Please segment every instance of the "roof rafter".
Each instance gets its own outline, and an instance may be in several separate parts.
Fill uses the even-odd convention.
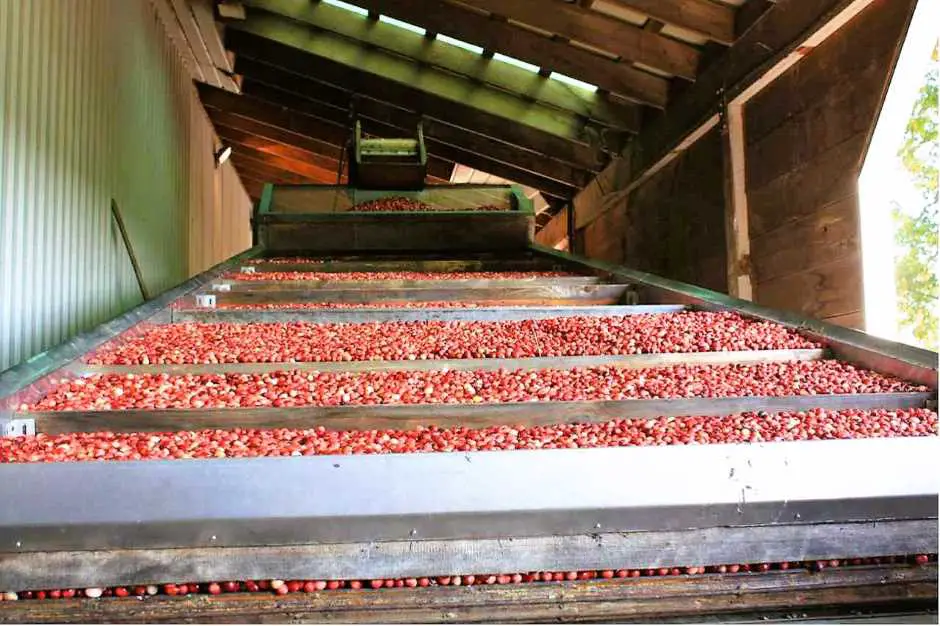
[[[231,161],[237,170],[250,172],[250,177],[267,182],[283,184],[300,184],[312,182],[318,182],[322,179],[300,175],[267,162],[264,158],[245,150],[239,150],[236,154],[233,150]]]
[[[511,64],[483,59],[478,54],[438,41],[426,39],[420,35],[380,21],[370,21],[359,15],[323,2],[312,3],[308,0],[245,0],[251,6],[320,29],[341,35],[363,46],[370,46],[405,58],[424,67],[442,70],[492,87],[531,102],[535,102],[616,128],[636,130],[639,119],[639,110],[635,104],[613,102],[604,95],[570,87]]]
[[[330,122],[247,94],[238,95],[205,85],[198,85],[200,97],[211,118],[218,116],[229,126],[278,140],[273,134],[281,133],[285,143],[306,149],[303,144],[296,143],[287,137],[299,136],[310,142],[327,143],[332,144],[338,156],[350,135],[342,126]],[[449,180],[455,162],[442,159],[435,155],[429,155],[428,174],[438,179]],[[367,131],[376,130],[366,126]]]
[[[729,45],[735,40],[735,11],[733,7],[708,0],[610,0],[615,4],[649,15],[651,19],[687,30],[722,44]]]
[[[214,123],[217,134],[222,141],[233,146],[243,146],[266,154],[317,167],[327,171],[336,171],[339,167],[339,159],[335,159],[311,152],[289,145],[271,141],[261,137],[218,123]]]
[[[349,106],[353,106],[357,114],[404,132],[412,132],[420,118],[423,122],[423,130],[426,141],[432,146],[439,141],[456,146],[473,153],[516,166],[521,169],[577,187],[583,186],[589,179],[588,171],[455,126],[450,125],[367,96],[355,96],[340,86],[329,85],[241,56],[237,61],[237,68],[247,77],[246,92],[264,95],[263,89],[259,90],[258,83],[276,88],[278,92],[267,92],[267,98],[286,104],[290,101],[285,91],[301,96],[313,102],[301,104],[305,107],[318,103],[335,106],[335,115],[345,115]]]
[[[287,157],[269,152],[269,151],[239,140],[234,136],[219,136],[233,148],[233,156],[240,155],[271,167],[295,174],[300,177],[313,180],[328,180],[336,177],[336,171],[315,163]]]
[[[461,163],[519,183],[535,187],[544,193],[560,197],[566,197],[575,192],[580,187],[553,180],[519,168],[513,164],[503,163],[490,157],[467,150],[461,145],[454,145],[434,139],[425,133],[425,141],[427,150],[434,155],[457,163]],[[307,103],[313,101],[299,94],[291,93],[276,87],[246,81],[246,93],[276,102],[302,112]],[[367,101],[362,103],[364,128],[374,129],[376,125],[389,129],[382,133],[386,135],[407,132],[414,127],[394,126],[369,116],[368,113],[385,116],[388,112],[380,109],[371,112],[372,107],[380,103],[371,104]]]
[[[230,28],[227,33],[228,44],[238,55],[261,59],[267,63],[319,81],[342,86],[352,93],[380,93],[384,101],[409,110],[414,110],[448,123],[499,139],[586,169],[597,171],[607,161],[599,147],[567,139],[526,126],[509,123],[503,117],[477,110],[459,103],[435,97],[414,87],[358,71],[354,68],[309,55],[298,54],[296,50],[252,34]]]
[[[559,0],[542,0],[536,3],[529,0],[459,0],[464,4],[505,16],[522,23],[619,55],[623,59],[648,66],[690,80],[695,79],[699,54],[695,47],[668,38],[595,11]]]
[[[247,21],[230,24],[226,36],[229,44],[237,52],[245,50],[256,52],[255,58],[278,58],[277,64],[301,72],[317,58],[324,61],[320,68],[329,67],[341,75],[347,73],[355,79],[360,93],[377,89],[378,84],[405,90],[424,104],[435,100],[437,105],[465,111],[465,117],[489,117],[501,120],[503,127],[509,121],[520,127],[567,142],[590,143],[592,132],[596,137],[605,127],[591,123],[583,117],[533,102],[444,71],[418,66],[406,59],[388,53],[358,45],[354,42],[334,34],[315,30],[288,19],[269,14],[252,12]],[[639,124],[639,117],[631,123],[635,131]]]
[[[324,132],[330,133],[341,142],[345,141],[345,130],[340,126],[304,113],[303,106],[314,101],[257,83],[247,78],[243,84],[248,91],[242,95],[237,95],[204,85],[199,86],[200,97],[212,116],[213,109],[227,112],[237,119],[246,119],[262,125],[276,127],[284,131],[322,140]],[[442,180],[449,180],[455,162],[463,162],[523,184],[538,188],[546,193],[566,196],[577,189],[573,186],[568,186],[520,169],[436,140],[426,137],[429,154],[428,174]],[[376,134],[386,135],[401,130],[367,118],[364,122],[364,131],[369,132],[382,131]]]
[[[589,52],[517,27],[500,20],[495,20],[460,5],[441,2],[419,4],[411,0],[355,0],[358,5],[435,32],[441,33],[480,47],[497,51],[548,70],[552,70],[597,86],[601,89],[656,107],[665,107],[668,91],[668,81],[625,63],[603,58]],[[474,71],[506,65],[506,75],[523,73],[524,82],[519,85],[509,85],[515,90],[523,84],[538,86],[540,98],[548,86],[562,93],[576,93],[582,90],[576,90],[558,81],[543,83],[532,78],[525,70],[495,61],[481,64],[478,55],[443,42],[438,42],[418,49],[424,58],[428,57],[432,47],[467,58],[466,64]],[[317,10],[328,8],[335,11],[349,12],[321,3]],[[402,34],[394,32],[396,42]],[[399,49],[405,50],[407,46],[398,45]]]

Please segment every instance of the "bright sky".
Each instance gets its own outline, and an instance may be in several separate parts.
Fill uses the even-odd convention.
[[[890,215],[893,201],[910,211],[920,210],[923,200],[896,154],[903,141],[904,130],[931,62],[931,53],[937,41],[937,26],[940,22],[940,3],[936,0],[920,0],[918,4],[869,149],[859,182],[865,299],[866,331],[884,338],[912,343],[914,339],[899,332],[894,275],[894,260],[898,253],[893,237],[894,229]]]

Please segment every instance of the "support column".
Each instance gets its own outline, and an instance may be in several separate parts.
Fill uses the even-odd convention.
[[[753,299],[750,257],[750,246],[745,169],[745,149],[743,119],[743,104],[723,100],[721,114],[721,128],[725,191],[725,225],[727,261],[728,291],[729,295],[747,300]]]

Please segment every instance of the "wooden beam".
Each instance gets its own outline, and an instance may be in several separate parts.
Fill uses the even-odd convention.
[[[735,23],[735,29],[736,37],[740,37],[744,33],[775,4],[776,0],[747,0],[736,10]]]
[[[250,148],[263,153],[318,167],[327,171],[336,171],[339,165],[339,160],[292,146],[247,133],[240,130],[216,123],[215,128],[218,135],[224,142]]]
[[[240,96],[204,85],[196,85],[206,110],[224,111],[230,126],[247,130],[261,126],[304,137],[309,141],[325,142],[334,146],[338,152],[349,137],[347,130],[340,125],[326,120],[305,114],[276,103],[277,99],[272,102],[246,94]],[[428,165],[428,174],[443,180],[449,179],[454,163],[431,155]],[[253,125],[242,128],[242,119]],[[269,131],[263,130],[256,133],[265,136]],[[218,114],[213,111],[210,115]]]
[[[264,123],[256,120],[211,107],[206,107],[210,119],[214,125],[234,129],[260,138],[290,146],[326,157],[336,162],[342,157],[342,150],[341,146],[330,143]]]
[[[381,94],[382,101],[406,110],[419,111],[424,115],[542,154],[587,170],[596,171],[602,168],[605,162],[604,156],[598,148],[560,138],[528,127],[508,123],[501,117],[433,97],[419,90],[377,77],[358,73],[355,69],[306,56],[299,57],[289,48],[240,31],[229,31],[230,45],[239,48],[241,58],[262,58],[267,65],[277,66],[319,82],[340,86],[349,93]],[[330,95],[327,91],[324,98]]]
[[[441,71],[417,67],[406,60],[375,50],[366,49],[346,39],[320,31],[315,31],[286,19],[266,14],[253,14],[246,22],[233,24],[227,34],[227,44],[237,52],[245,52],[254,57],[269,60],[273,64],[304,74],[317,58],[319,70],[328,74],[323,80],[334,83],[344,78],[354,83],[354,91],[361,93],[396,90],[416,107],[453,110],[453,115],[461,113],[472,129],[480,118],[488,118],[503,128],[514,125],[562,143],[588,143],[602,131],[577,116],[519,98]]]
[[[498,161],[485,154],[480,154],[466,149],[461,145],[455,145],[439,140],[425,132],[425,142],[429,153],[455,163],[461,163],[509,180],[534,187],[545,193],[559,197],[564,197],[578,188],[572,184],[557,181],[520,168],[512,164]],[[394,112],[369,99],[360,99],[359,106],[363,113],[367,128],[377,130],[390,129],[392,134],[399,134],[411,128],[409,117],[403,121],[397,117],[403,114],[408,116],[407,112]],[[316,104],[304,96],[250,80],[246,80],[244,88],[247,95],[253,95],[286,106],[295,111],[303,111],[309,102]],[[440,130],[433,120],[428,119],[426,128],[436,132]],[[403,122],[401,127],[386,124],[385,119],[395,122]],[[387,135],[391,133],[385,130],[378,135]],[[369,114],[379,116],[381,120],[374,119]],[[294,86],[300,84],[295,81]]]
[[[358,4],[390,16],[490,50],[496,50],[507,55],[597,86],[598,88],[642,103],[661,108],[667,104],[668,81],[630,65],[606,58],[514,25],[505,21],[497,21],[461,5],[442,2],[417,3],[412,0],[359,0]]]
[[[207,46],[213,65],[223,72],[231,74],[233,69],[225,51],[222,41],[220,28],[215,20],[212,0],[189,0],[191,8],[204,41]]]
[[[612,0],[614,4],[645,14],[657,21],[684,29],[722,44],[729,45],[735,40],[735,11],[733,7],[708,0]]]
[[[728,282],[728,295],[748,300],[753,300],[752,283],[750,265],[750,241],[745,173],[745,149],[743,119],[743,105],[724,106],[721,125],[723,168],[725,183],[725,234]]]
[[[427,116],[421,117],[417,114],[366,96],[355,98],[355,108],[358,115],[384,124],[401,132],[413,133],[418,120],[422,121],[424,135],[430,146],[443,142],[491,159],[579,188],[586,184],[590,177],[588,171],[573,166],[492,138],[450,125]],[[340,87],[325,84],[254,60],[241,55],[237,62],[238,70],[246,76],[245,91],[302,111],[314,103],[299,102],[287,94],[295,94],[316,102],[327,100],[338,105],[350,101],[351,95]],[[266,85],[279,91],[274,92],[261,86]]]
[[[383,22],[371,22],[350,14],[347,10],[325,3],[312,3],[308,0],[247,0],[249,6],[319,29],[336,33],[361,45],[385,51],[427,68],[420,73],[431,73],[431,68],[444,70],[449,74],[464,77],[474,82],[492,86],[530,102],[537,102],[610,127],[628,130],[638,128],[640,112],[636,104],[614,101],[599,93],[573,89],[558,81],[551,80],[523,68],[498,61],[482,61],[478,54],[440,41],[427,40],[423,36]],[[381,61],[383,67],[388,63],[387,59]]]
[[[207,78],[189,46],[184,33],[169,0],[151,0],[151,4],[155,7],[159,19],[162,23],[170,40],[172,41],[180,56],[181,61],[192,78],[197,81],[205,81]]]
[[[220,75],[209,55],[208,49],[202,38],[202,34],[198,26],[186,0],[170,0],[171,4],[183,31],[184,36],[197,63],[200,67],[205,78],[211,84],[221,87]]]
[[[667,114],[649,124],[631,144],[631,180],[636,180],[703,127],[716,122],[720,103],[718,94],[724,91],[728,100],[732,101],[745,91],[766,82],[772,74],[778,73],[778,67],[800,56],[794,50],[812,35],[832,25],[844,11],[852,12],[873,0],[780,0],[763,18],[759,20],[698,78],[670,107]]]
[[[344,145],[349,135],[347,130],[337,123],[297,112],[280,105],[263,101],[248,94],[237,95],[201,84],[196,86],[204,106],[213,108],[260,122],[338,146]]]
[[[539,3],[528,0],[460,0],[465,4],[497,14],[504,15],[512,19],[612,53],[628,61],[638,63],[687,79],[695,79],[698,61],[698,52],[693,46],[652,33],[612,17],[559,0],[543,0]]]
[[[230,138],[226,141],[233,146],[233,156],[237,154],[250,159],[258,163],[287,172],[292,173],[302,178],[312,180],[324,180],[335,179],[336,171],[330,169],[268,153],[251,146],[243,144]]]
[[[248,177],[265,183],[286,184],[301,184],[305,183],[318,182],[268,165],[264,163],[259,162],[244,154],[233,154],[231,160],[237,171],[245,173]]]

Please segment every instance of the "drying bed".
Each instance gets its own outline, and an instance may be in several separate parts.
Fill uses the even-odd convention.
[[[779,325],[744,318],[734,313],[694,311],[613,317],[573,317],[511,321],[399,322],[348,324],[283,323],[233,324],[173,324],[154,327],[141,335],[107,346],[85,359],[92,364],[333,361],[549,357],[589,355],[819,348],[819,344]]]
[[[482,428],[425,426],[409,429],[332,430],[324,427],[304,429],[246,429],[127,433],[97,432],[0,439],[0,463],[146,460],[151,459],[236,458],[356,454],[385,454],[649,446],[894,437],[937,436],[937,413],[927,409],[856,409],[834,410],[814,409],[797,412],[735,414],[721,417],[705,416],[661,417],[643,420],[617,419],[594,423],[555,424],[543,426],[506,425]]]

